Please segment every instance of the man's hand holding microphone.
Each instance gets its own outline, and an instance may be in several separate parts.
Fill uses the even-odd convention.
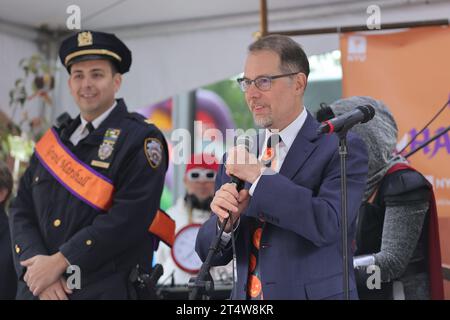
[[[221,223],[231,214],[233,223],[237,221],[242,213],[247,208],[250,198],[249,191],[243,188],[244,182],[254,183],[266,168],[253,154],[249,152],[249,146],[250,142],[248,137],[240,137],[237,142],[237,146],[230,148],[227,154],[227,158],[225,162],[226,174],[232,177],[232,182],[222,185],[220,189],[216,191],[215,195],[211,203],[211,209],[218,217]],[[229,220],[224,230],[227,234],[232,231],[231,220]]]

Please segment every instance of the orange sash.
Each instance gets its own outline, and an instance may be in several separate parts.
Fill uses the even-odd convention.
[[[114,187],[111,181],[97,172],[77,158],[73,153],[64,146],[54,129],[49,129],[36,145],[36,155],[41,163],[57,181],[76,197],[90,206],[98,210],[107,211],[111,208],[114,191]],[[155,235],[171,247],[173,245],[175,233],[175,222],[163,211],[159,209],[147,231]]]
[[[36,154],[41,163],[49,172],[56,179],[70,192],[79,199],[98,210],[106,211],[111,207],[114,190],[114,187],[111,181],[97,172],[81,161],[63,145],[54,129],[49,129],[36,145]]]

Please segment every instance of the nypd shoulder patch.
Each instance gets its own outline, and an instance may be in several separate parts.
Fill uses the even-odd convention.
[[[162,161],[163,147],[161,142],[156,138],[146,138],[144,144],[144,148],[145,154],[149,163],[152,168],[156,169],[160,165]]]

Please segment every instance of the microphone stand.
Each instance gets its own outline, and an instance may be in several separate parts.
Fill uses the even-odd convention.
[[[225,228],[231,216],[231,212],[229,212],[229,216],[225,218],[216,237],[213,241],[210,247],[206,258],[202,265],[197,277],[191,278],[189,282],[188,287],[192,290],[189,295],[189,300],[199,300],[200,296],[204,299],[210,298],[214,290],[214,282],[209,272],[214,255],[219,251],[219,247],[221,242],[221,238]],[[231,175],[231,183],[236,184],[236,189],[239,193],[244,188],[245,182]],[[241,143],[236,143],[245,146],[248,153],[250,146],[250,140],[244,138]],[[234,235],[232,231],[233,251],[233,265],[235,264],[234,239]],[[235,221],[231,220],[232,224],[232,229],[233,230]],[[233,277],[234,279],[234,272]]]
[[[219,250],[222,235],[225,227],[229,220],[229,216],[224,220],[217,237],[213,241],[209,249],[208,254],[205,260],[202,265],[197,277],[191,278],[188,285],[191,290],[189,296],[189,300],[200,300],[200,296],[204,300],[209,300],[214,290],[214,282],[209,272],[211,267],[212,259]]]
[[[349,261],[348,252],[348,224],[347,201],[347,183],[346,170],[347,144],[347,133],[350,128],[345,127],[340,131],[335,133],[339,136],[340,173],[341,175],[341,233],[342,249],[343,271],[343,281],[344,299],[349,301],[349,272],[348,259]]]

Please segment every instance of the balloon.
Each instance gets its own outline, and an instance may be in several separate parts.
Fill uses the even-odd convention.
[[[196,92],[196,120],[201,120],[207,118],[208,120],[212,119],[216,128],[220,130],[225,137],[226,129],[235,129],[235,124],[233,120],[228,106],[219,95],[209,90],[199,89]],[[169,131],[172,127],[172,120],[171,115],[173,104],[172,99],[167,99],[163,101],[140,109],[136,112],[138,112],[149,119],[163,131]]]
[[[219,95],[211,91],[202,89],[198,89],[196,92],[196,120],[203,121],[203,127],[210,128],[212,127],[220,130],[224,137],[226,137],[226,129],[235,129],[235,124],[231,116],[230,110],[228,106]],[[172,119],[173,99],[166,99],[166,100],[140,109],[136,111],[147,118],[166,134],[166,138],[168,143],[169,153],[169,165],[165,179],[165,186],[168,190],[173,190],[173,185],[174,167],[172,155],[172,146],[167,134],[173,129],[172,124]]]

